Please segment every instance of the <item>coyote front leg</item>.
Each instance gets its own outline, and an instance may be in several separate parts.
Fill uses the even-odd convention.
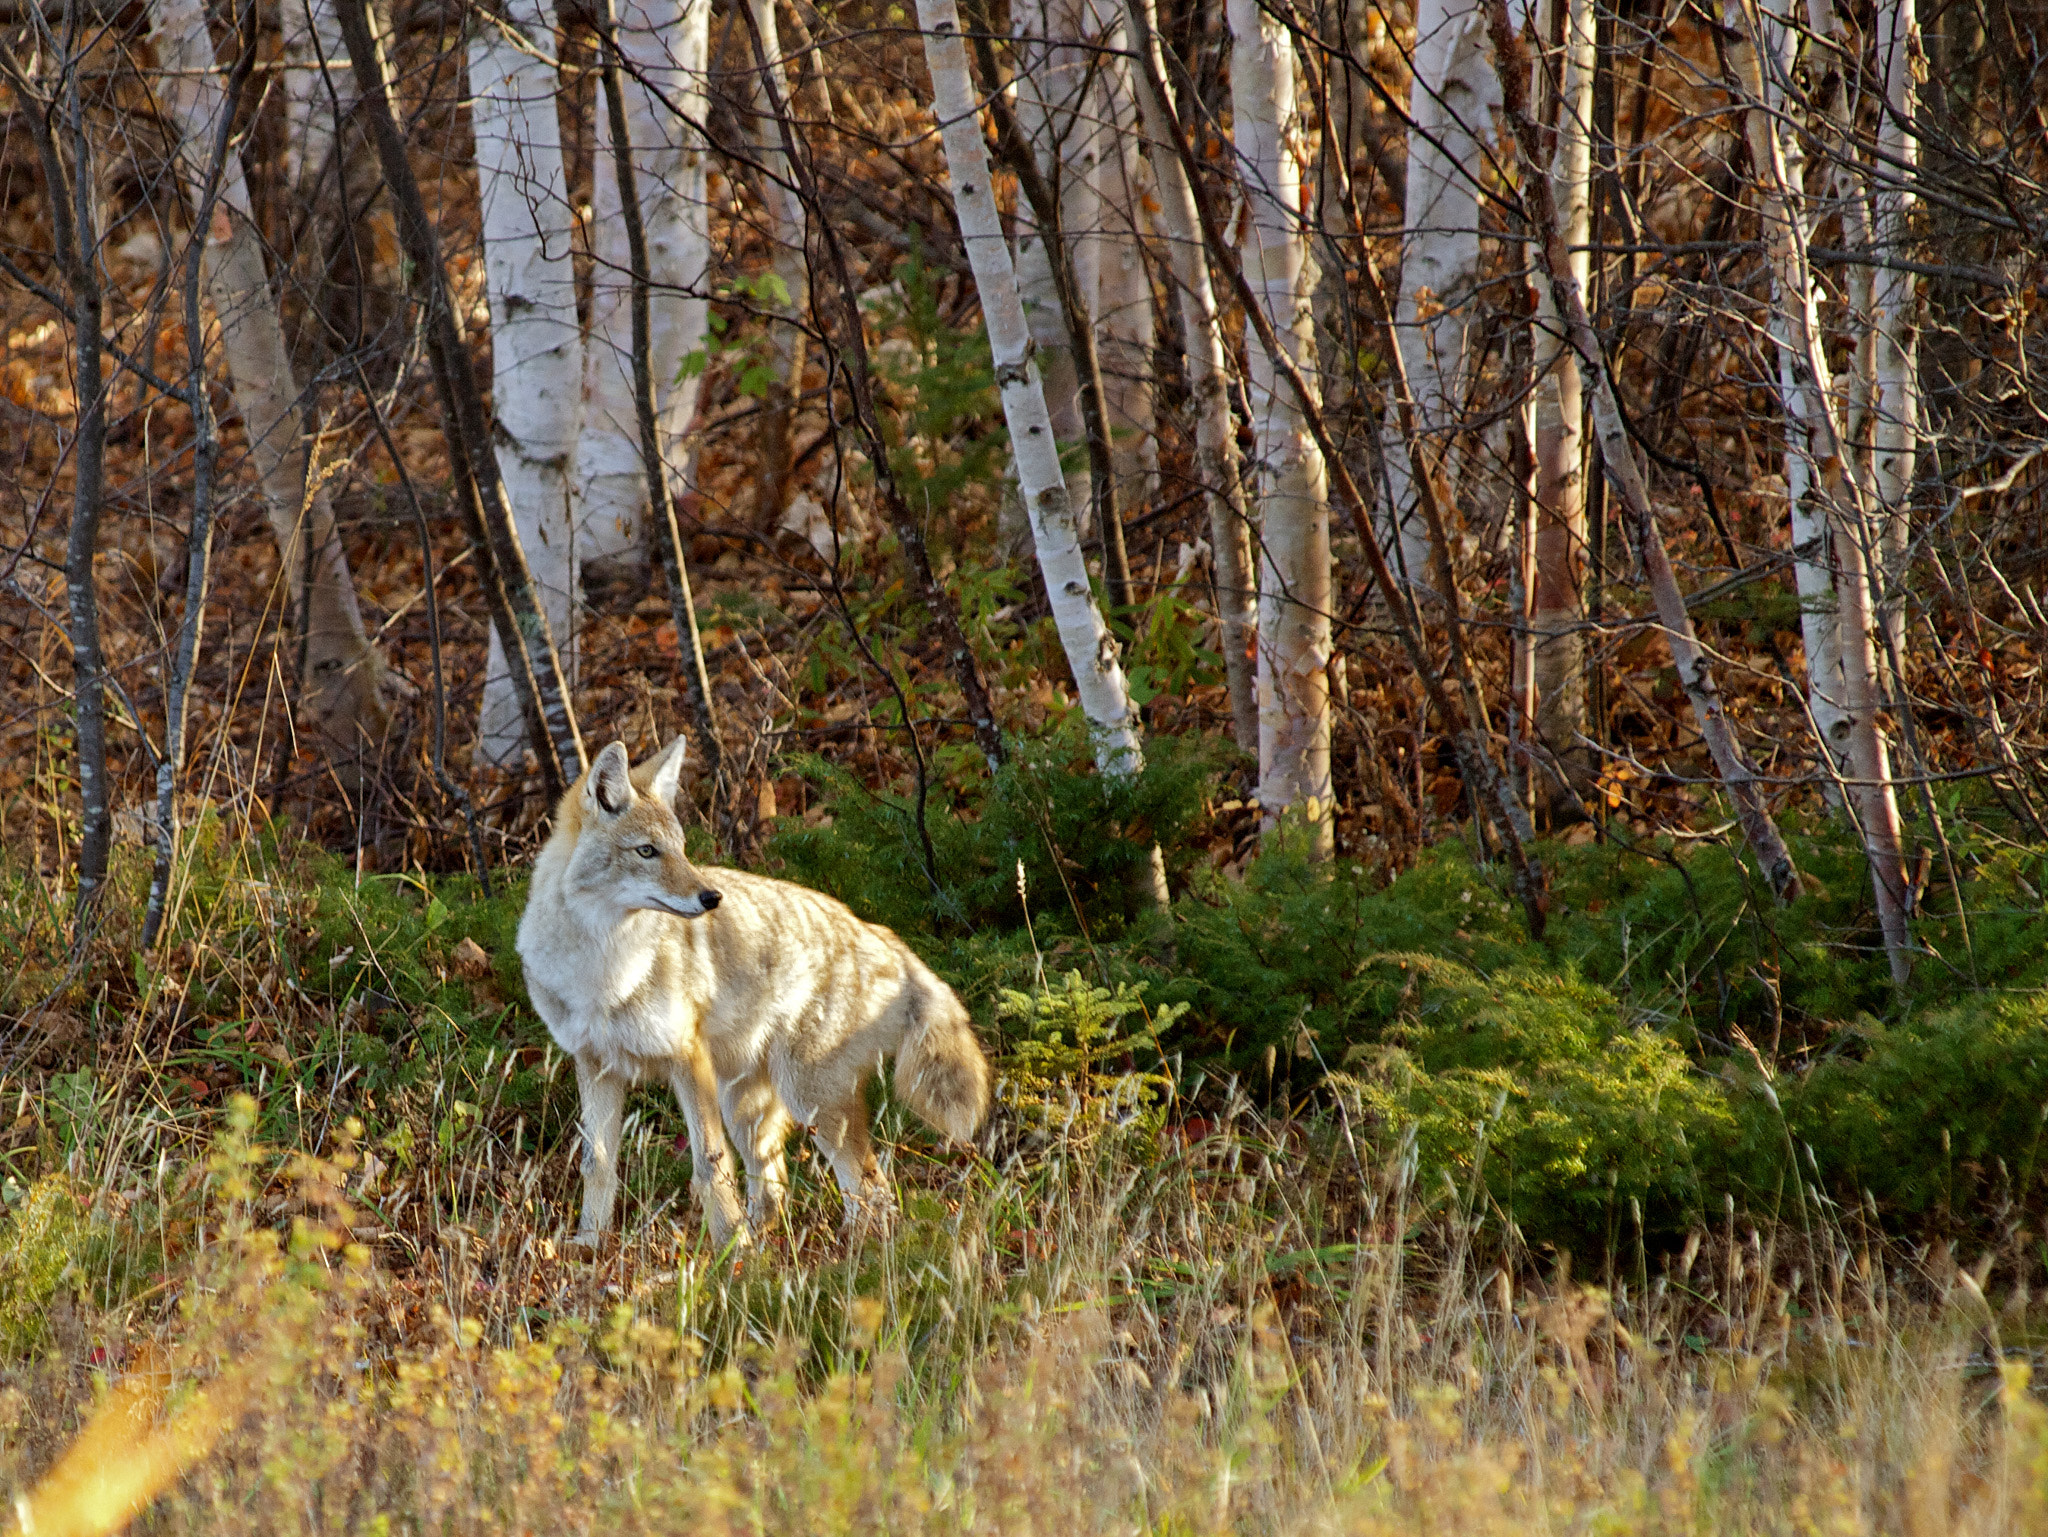
[[[626,1088],[624,1080],[607,1073],[597,1061],[579,1054],[576,1058],[583,1149],[581,1167],[584,1185],[584,1201],[576,1242],[594,1246],[610,1227],[619,1181],[617,1162]]]
[[[707,1054],[700,1048],[671,1064],[670,1083],[686,1120],[692,1155],[692,1184],[704,1207],[714,1244],[722,1249],[737,1236],[743,1244],[748,1238],[745,1217],[733,1170],[733,1156],[726,1139],[719,1106],[715,1074]]]

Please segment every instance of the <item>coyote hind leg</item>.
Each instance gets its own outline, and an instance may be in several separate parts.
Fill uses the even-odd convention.
[[[811,1128],[814,1139],[829,1161],[845,1202],[844,1226],[851,1231],[887,1226],[895,1213],[894,1197],[882,1176],[872,1144],[864,1098],[857,1089],[847,1100],[819,1112]]]
[[[765,1233],[778,1219],[787,1196],[786,1142],[796,1122],[766,1072],[759,1073],[722,1085],[719,1096],[729,1133],[738,1144],[748,1177],[748,1218],[758,1233]]]

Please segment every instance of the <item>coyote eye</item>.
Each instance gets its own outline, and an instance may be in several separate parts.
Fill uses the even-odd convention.
[[[654,845],[650,843],[638,846],[636,853],[644,859],[654,859],[659,857],[659,849]]]

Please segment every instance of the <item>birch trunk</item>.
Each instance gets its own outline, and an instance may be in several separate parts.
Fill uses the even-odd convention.
[[[1098,249],[1087,263],[1095,273],[1094,317],[1119,509],[1146,506],[1157,493],[1158,457],[1152,380],[1154,335],[1153,291],[1145,254],[1151,186],[1143,158],[1135,87],[1121,0],[1089,0],[1090,39],[1100,51],[1095,56],[1091,114],[1103,149],[1091,159],[1098,222],[1088,238]]]
[[[1847,739],[1851,731],[1840,641],[1834,550],[1826,513],[1817,496],[1813,470],[1817,460],[1809,400],[1800,383],[1800,329],[1792,310],[1811,297],[1787,293],[1782,263],[1772,263],[1774,299],[1768,318],[1785,437],[1784,464],[1796,588],[1800,599],[1802,640],[1808,671],[1807,705],[1821,750],[1828,758],[1827,797],[1840,807],[1839,776],[1848,768]],[[1768,167],[1775,147],[1786,186],[1803,190],[1805,158],[1797,133],[1781,144],[1771,126],[1772,114],[1785,110],[1784,60],[1768,71],[1762,69],[1738,18],[1729,58],[1751,94],[1751,109],[1744,114],[1744,129],[1753,167]],[[1767,225],[1782,224],[1785,208],[1781,200],[1764,215]],[[1782,30],[1779,41],[1796,47],[1796,34]],[[1794,199],[1794,211],[1803,214],[1803,191]]]
[[[1808,253],[1808,227],[1799,158],[1787,156],[1787,142],[1797,135],[1780,135],[1771,99],[1783,100],[1797,50],[1797,33],[1738,0],[1728,6],[1740,42],[1730,50],[1748,101],[1746,127],[1764,201],[1765,238],[1777,300],[1791,345],[1780,353],[1781,377],[1789,364],[1788,396],[1803,406],[1814,499],[1824,514],[1835,566],[1841,711],[1834,748],[1847,763],[1883,937],[1895,984],[1904,985],[1911,968],[1910,912],[1900,851],[1901,826],[1885,737],[1881,727],[1872,574],[1880,565],[1867,488],[1860,479],[1843,430],[1818,310],[1818,287]]]
[[[1135,13],[1132,26],[1150,57],[1149,67],[1137,72],[1168,260],[1176,291],[1184,342],[1184,360],[1195,419],[1197,465],[1208,514],[1218,615],[1231,705],[1234,741],[1247,753],[1257,750],[1258,716],[1251,648],[1255,634],[1256,610],[1250,535],[1236,434],[1230,408],[1227,364],[1215,295],[1193,191],[1171,143],[1176,106],[1158,95],[1167,77],[1159,48],[1152,0],[1126,0]]]
[[[1261,814],[1269,828],[1289,808],[1302,811],[1312,831],[1312,853],[1325,858],[1332,852],[1329,677],[1332,574],[1326,468],[1319,448],[1306,428],[1303,405],[1281,382],[1275,360],[1255,347],[1248,354],[1261,551],[1257,661]],[[1230,0],[1227,14],[1233,37],[1231,84],[1235,144],[1249,215],[1242,222],[1240,263],[1261,310],[1307,387],[1315,389],[1312,298],[1316,282],[1304,222],[1292,35],[1283,22],[1262,10],[1256,0]]]
[[[1474,0],[1419,0],[1410,102],[1411,115],[1405,208],[1405,251],[1395,320],[1428,452],[1441,459],[1447,435],[1462,411],[1467,383],[1471,302],[1480,267],[1477,177],[1488,150],[1483,136],[1499,97],[1486,49],[1483,17]],[[1403,444],[1386,453],[1392,527],[1387,533],[1397,571],[1412,588],[1428,590],[1430,562],[1428,533],[1417,502],[1414,480],[1427,469],[1413,464]]]
[[[436,228],[427,210],[382,70],[381,53],[363,0],[335,0],[366,123],[396,215],[441,409],[443,432],[454,474],[455,505],[465,524],[494,626],[505,644],[539,761],[544,792],[561,794],[588,767],[568,685],[544,612],[539,605],[491,448],[492,429],[483,393],[459,327]]]
[[[805,213],[796,190],[771,105],[773,101],[792,102],[773,0],[747,0],[766,63],[752,74],[755,118],[754,150],[761,169],[773,274],[779,289],[766,307],[778,316],[769,327],[773,375],[759,437],[760,471],[757,517],[772,529],[781,518],[790,469],[790,441],[796,397],[801,393],[807,341],[801,324],[809,312],[809,278],[805,252]],[[765,75],[774,75],[772,92]]]
[[[1130,778],[1144,766],[1139,728],[1115,641],[1095,601],[1082,552],[1078,521],[1069,495],[1017,277],[991,187],[990,166],[954,0],[919,0],[918,12],[955,211],[979,294],[1011,443],[1014,464],[1055,621],[1072,672],[1079,701],[1094,734],[1097,765],[1106,774]]]
[[[504,18],[477,15],[468,60],[494,373],[495,453],[507,500],[568,684],[576,678],[574,512],[568,473],[579,436],[583,355],[571,254],[572,225],[556,105],[555,41],[541,0],[510,0]],[[519,763],[526,743],[525,717],[499,637],[492,633],[482,698],[478,758],[500,766]]]
[[[1538,285],[1537,374],[1535,447],[1537,516],[1532,614],[1536,733],[1555,755],[1572,755],[1585,728],[1584,643],[1580,632],[1586,549],[1584,409],[1578,372],[1567,356],[1563,324],[1548,284]],[[1589,292],[1593,90],[1597,56],[1593,0],[1553,0],[1565,10],[1556,120],[1555,151],[1549,171],[1562,237],[1569,250],[1573,280],[1582,292]]]
[[[1720,777],[1734,803],[1746,839],[1779,900],[1789,902],[1802,893],[1801,879],[1767,806],[1756,771],[1741,750],[1725,711],[1708,653],[1700,646],[1618,407],[1582,292],[1576,281],[1543,164],[1538,130],[1527,108],[1527,53],[1509,20],[1506,0],[1484,0],[1486,20],[1498,66],[1504,109],[1521,159],[1523,203],[1540,249],[1541,264],[1584,386],[1588,386],[1605,468],[1632,523],[1675,668]]]
[[[1884,585],[1880,614],[1895,654],[1904,655],[1903,587],[1910,535],[1910,506],[1919,440],[1921,415],[1918,384],[1917,303],[1914,275],[1886,266],[1875,271],[1872,300],[1875,339],[1873,459],[1876,495],[1883,515]],[[1916,70],[1925,64],[1913,0],[1885,0],[1879,10],[1877,45],[1885,95],[1877,131],[1877,154],[1873,167],[1872,230],[1879,255],[1896,256],[1907,239],[1916,201],[1912,183],[1918,164]]]
[[[1032,0],[1016,7],[1016,116],[1043,178],[1058,202],[1058,229],[1047,229],[1029,209],[1020,210],[1015,271],[1055,439],[1066,448],[1068,498],[1085,533],[1090,530],[1092,495],[1088,462],[1071,449],[1085,438],[1080,360],[1063,311],[1052,242],[1064,240],[1075,284],[1074,302],[1089,318],[1097,314],[1100,244],[1085,237],[1099,225],[1101,210],[1095,162],[1105,145],[1090,119],[1092,69],[1088,51],[1080,45],[1090,12],[1089,0]]]
[[[710,0],[624,0],[619,9],[618,31],[641,211],[648,247],[652,365],[664,461],[673,473],[690,462],[683,439],[696,414],[702,364],[684,362],[703,349],[707,332],[710,250],[707,152],[696,129],[707,113],[705,82],[709,41]],[[595,136],[591,238],[595,267],[584,369],[585,413],[574,476],[581,521],[577,549],[586,568],[646,581],[645,521],[648,504],[636,423],[631,340],[631,265],[608,123],[600,112]]]
[[[206,234],[205,272],[208,296],[219,326],[222,352],[280,560],[295,627],[302,637],[304,662],[298,713],[332,752],[349,753],[381,743],[391,723],[384,661],[366,635],[354,586],[324,485],[309,482],[305,427],[278,303],[269,285],[260,233],[254,224],[241,155],[236,151],[224,162]],[[195,195],[225,96],[201,0],[151,0],[152,39],[159,61],[169,73],[164,97],[183,144],[181,175],[189,196]]]

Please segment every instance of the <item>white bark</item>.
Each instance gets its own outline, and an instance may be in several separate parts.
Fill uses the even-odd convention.
[[[1149,73],[1137,72],[1169,264],[1175,286],[1185,347],[1184,361],[1194,413],[1198,471],[1207,504],[1219,621],[1231,702],[1234,739],[1245,752],[1256,750],[1258,718],[1250,650],[1257,619],[1250,536],[1235,429],[1229,404],[1227,364],[1213,284],[1194,194],[1172,141],[1172,103],[1159,101],[1152,93]],[[1138,8],[1153,52],[1153,73],[1162,83],[1170,78],[1159,47],[1152,0],[1127,0]]]
[[[1326,468],[1298,400],[1263,347],[1249,348],[1249,378],[1261,546],[1258,641],[1260,807],[1268,825],[1288,808],[1302,810],[1314,830],[1315,850],[1326,855],[1332,847],[1328,665],[1331,653],[1332,572]],[[1240,250],[1242,269],[1275,334],[1312,388],[1316,376],[1313,343],[1314,264],[1308,259],[1292,37],[1285,25],[1253,0],[1229,0],[1227,14],[1233,37],[1231,84],[1235,144],[1247,205]]]
[[[324,487],[308,484],[308,461],[299,398],[277,300],[270,289],[261,237],[254,224],[241,155],[232,146],[222,170],[204,255],[207,294],[220,329],[221,349],[280,557],[282,576],[306,638],[306,668],[299,711],[335,746],[349,748],[379,740],[389,725],[389,702],[384,698],[385,663],[366,636],[349,568]],[[189,195],[199,193],[226,96],[201,0],[151,0],[151,35],[158,61],[167,72],[163,99],[183,139],[181,172]]]
[[[1485,135],[1499,102],[1482,16],[1474,0],[1418,0],[1410,110],[1415,127],[1410,133],[1405,210],[1406,240],[1396,320],[1423,440],[1437,453],[1463,407],[1467,381],[1471,300],[1480,265],[1477,180],[1486,155]],[[1429,587],[1429,538],[1414,497],[1414,467],[1398,442],[1386,454],[1392,521],[1390,550],[1399,555],[1394,567],[1412,587]]]
[[[1097,313],[1100,244],[1086,237],[1101,224],[1101,201],[1097,162],[1107,146],[1092,117],[1091,58],[1076,41],[1086,35],[1091,8],[1087,0],[1029,0],[1016,6],[1016,121],[1032,148],[1040,173],[1058,197],[1060,232],[1075,279],[1077,304],[1091,317]],[[1055,435],[1068,449],[1068,495],[1085,530],[1092,501],[1088,458],[1074,449],[1085,439],[1078,360],[1066,324],[1048,240],[1026,202],[1019,209],[1015,272]]]
[[[1900,854],[1900,823],[1885,737],[1880,722],[1872,574],[1878,558],[1870,495],[1846,442],[1818,310],[1819,289],[1808,256],[1808,222],[1796,153],[1796,134],[1780,134],[1770,92],[1781,93],[1796,57],[1797,33],[1742,0],[1729,0],[1743,43],[1731,51],[1752,104],[1746,115],[1753,164],[1763,186],[1765,233],[1777,303],[1790,345],[1780,353],[1781,371],[1790,363],[1788,398],[1798,397],[1804,410],[1813,498],[1823,510],[1835,564],[1842,716],[1834,748],[1847,761],[1883,936],[1895,983],[1903,984],[1910,974],[1910,921]]]
[[[994,198],[988,156],[954,0],[919,0],[918,13],[954,206],[981,303],[1018,478],[1049,599],[1083,712],[1094,733],[1097,764],[1104,773],[1129,777],[1143,768],[1139,726],[1114,640],[1095,601],[1081,549],[1079,525],[1067,489],[1017,278]]]
[[[702,370],[678,378],[687,357],[705,347],[710,251],[707,151],[689,121],[704,121],[710,0],[619,0],[618,21],[632,148],[647,242],[651,291],[650,350],[664,460],[674,474],[685,461],[682,440],[696,412]],[[607,114],[599,112],[595,139],[591,241],[595,265],[584,373],[585,416],[574,475],[581,522],[577,540],[580,560],[645,569],[643,530],[647,500],[632,381],[631,272]]]
[[[1904,612],[1897,594],[1902,584],[1910,532],[1909,508],[1920,432],[1915,278],[1888,266],[1875,272],[1873,290],[1875,361],[1873,456],[1875,491],[1884,516],[1885,587],[1882,617],[1896,650],[1904,654]],[[1877,135],[1877,155],[1873,171],[1873,232],[1880,255],[1897,255],[1905,240],[1915,200],[1911,180],[1918,166],[1918,142],[1912,129],[1917,107],[1915,70],[1923,56],[1913,0],[1883,0],[1878,13],[1877,46],[1885,94]]]
[[[1573,750],[1585,723],[1583,639],[1576,626],[1581,617],[1582,575],[1586,544],[1585,427],[1581,380],[1569,358],[1564,325],[1549,284],[1537,285],[1535,437],[1537,523],[1532,625],[1535,633],[1534,668],[1538,734],[1555,753]],[[1564,8],[1563,48],[1558,80],[1555,153],[1549,172],[1562,235],[1571,252],[1572,278],[1582,292],[1590,292],[1591,168],[1593,89],[1597,57],[1593,0],[1551,0]]]
[[[1773,262],[1774,301],[1769,320],[1785,436],[1784,462],[1796,586],[1800,598],[1802,639],[1808,670],[1808,706],[1821,747],[1832,758],[1832,781],[1845,765],[1850,726],[1839,636],[1834,552],[1826,510],[1816,492],[1813,470],[1817,462],[1810,400],[1801,385],[1801,322],[1794,312],[1811,304],[1812,294],[1786,293],[1785,284],[1792,279],[1782,262]],[[1755,103],[1743,119],[1752,161],[1768,184],[1774,154],[1782,184],[1794,192],[1790,214],[1803,220],[1804,154],[1797,135],[1777,135],[1772,116],[1786,105],[1782,83],[1794,58],[1785,55],[1765,68],[1747,40],[1737,43],[1733,56]],[[1767,225],[1776,224],[1779,243],[1791,239],[1785,198],[1774,198],[1764,216]],[[1796,35],[1779,28],[1775,35],[1781,45],[1796,49]],[[1831,783],[1828,799],[1840,802]],[[1729,18],[1740,30],[1740,14]]]
[[[568,683],[575,680],[575,518],[569,476],[582,414],[582,348],[571,255],[572,225],[556,107],[555,41],[541,0],[510,0],[504,20],[477,16],[468,59],[494,369],[493,398],[497,460],[509,507]],[[527,742],[526,723],[496,629],[491,634],[477,750],[483,762],[518,764]]]
[[[1141,157],[1137,97],[1121,0],[1089,0],[1090,37],[1097,45],[1091,112],[1103,150],[1091,158],[1098,223],[1087,239],[1097,248],[1086,264],[1095,274],[1094,318],[1120,509],[1149,505],[1157,490],[1158,460],[1152,381],[1154,333],[1153,291],[1144,248],[1148,231],[1149,169]]]

